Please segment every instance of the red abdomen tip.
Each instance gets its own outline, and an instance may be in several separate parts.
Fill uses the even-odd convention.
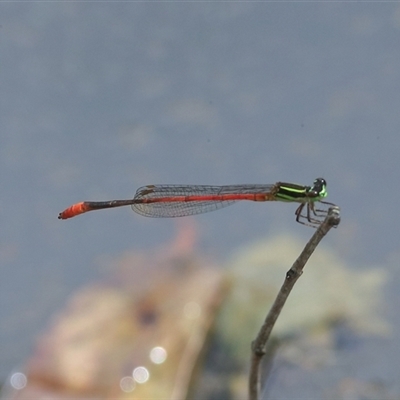
[[[58,215],[58,219],[68,219],[83,213],[87,211],[87,208],[84,202],[80,202],[73,205],[66,209]]]

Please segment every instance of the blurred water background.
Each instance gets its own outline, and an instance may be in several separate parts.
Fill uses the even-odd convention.
[[[139,186],[156,183],[211,184],[292,182],[310,185],[320,175],[328,181],[329,200],[341,206],[343,223],[325,239],[325,245],[356,271],[378,266],[391,276],[385,288],[385,315],[393,329],[389,338],[368,344],[355,363],[359,378],[382,380],[400,393],[395,371],[400,371],[400,329],[398,204],[399,191],[400,112],[400,7],[397,3],[311,2],[94,2],[0,3],[1,64],[0,197],[0,258],[2,277],[0,281],[0,381],[5,381],[10,372],[28,358],[38,334],[44,330],[50,318],[79,287],[113,273],[110,261],[131,250],[149,250],[168,242],[177,230],[177,220],[143,218],[126,209],[95,212],[67,221],[57,221],[57,214],[75,201],[131,198]],[[262,238],[290,235],[305,243],[313,231],[294,222],[294,204],[245,203],[195,218],[200,242],[197,251],[224,263],[238,249]]]

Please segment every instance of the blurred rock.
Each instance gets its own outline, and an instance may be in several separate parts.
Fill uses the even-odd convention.
[[[186,398],[195,370],[217,310],[226,293],[227,285],[222,273],[213,265],[192,255],[189,243],[178,240],[170,246],[153,254],[127,254],[113,264],[114,273],[110,282],[94,284],[82,289],[72,297],[65,309],[55,316],[50,327],[39,339],[32,355],[24,367],[25,384],[9,396],[14,399],[85,399],[89,398],[110,399],[146,399],[164,398],[180,400]],[[19,383],[23,380],[19,375]]]

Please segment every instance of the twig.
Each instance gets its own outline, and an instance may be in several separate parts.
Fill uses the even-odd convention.
[[[297,280],[301,276],[304,266],[319,243],[332,227],[336,227],[340,222],[340,211],[339,207],[330,207],[326,217],[308,242],[300,255],[287,273],[285,280],[256,338],[252,344],[252,351],[250,372],[249,381],[249,400],[258,400],[260,385],[260,369],[261,361],[266,351],[266,344],[276,321],[286,301],[288,296]]]

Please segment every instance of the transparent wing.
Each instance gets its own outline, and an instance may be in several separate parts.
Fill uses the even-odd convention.
[[[147,217],[178,217],[198,214],[213,211],[233,204],[237,201],[244,199],[243,195],[247,195],[271,193],[272,188],[276,185],[235,185],[219,186],[197,185],[150,185],[139,188],[136,193],[133,200],[138,202],[131,205],[133,211]]]

